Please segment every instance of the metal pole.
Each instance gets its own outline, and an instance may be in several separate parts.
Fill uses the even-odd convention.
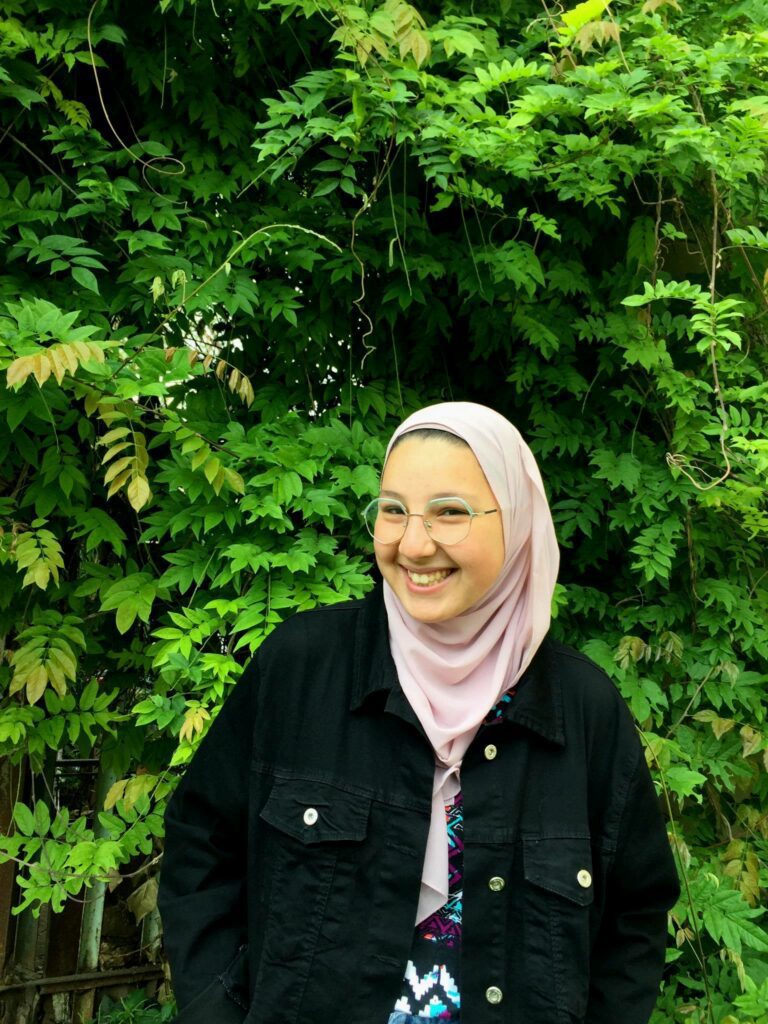
[[[86,893],[86,902],[83,909],[77,965],[78,972],[91,973],[98,968],[102,929],[106,883],[96,881]],[[111,768],[107,769],[101,762],[97,776],[94,797],[95,817],[93,828],[95,839],[105,838],[107,834],[98,819],[98,814],[103,808],[107,793],[117,779],[117,773]],[[89,988],[75,996],[73,1018],[74,1024],[84,1024],[93,1017],[95,989]]]

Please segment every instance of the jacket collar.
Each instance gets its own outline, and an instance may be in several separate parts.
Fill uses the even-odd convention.
[[[537,734],[557,746],[565,747],[565,737],[561,682],[551,641],[546,637],[513,692],[513,700],[506,704],[504,709],[506,719]]]
[[[354,638],[354,673],[350,708],[354,711],[368,705],[375,694],[382,694],[386,700],[385,709],[421,727],[399,684],[395,665],[390,651],[387,620],[382,587],[380,583],[362,602]],[[565,746],[561,686],[553,649],[546,638],[515,688],[514,699],[503,706],[504,720],[526,729],[559,746]]]

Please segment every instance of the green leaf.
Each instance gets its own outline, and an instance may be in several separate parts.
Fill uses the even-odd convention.
[[[699,791],[707,780],[705,776],[699,772],[679,765],[666,769],[664,778],[669,789],[679,797],[695,796],[700,803],[702,798]]]
[[[646,214],[637,218],[633,223],[630,229],[627,250],[627,262],[637,269],[648,269],[652,267],[656,243],[656,232],[655,221]]]
[[[609,6],[610,0],[585,0],[573,8],[562,13],[562,20],[569,30],[575,33],[586,24],[599,18]]]
[[[99,290],[98,282],[93,272],[85,267],[81,266],[73,266],[71,271],[73,279],[87,289],[98,294]]]
[[[34,814],[35,832],[40,836],[44,836],[50,831],[51,821],[49,807],[42,801],[37,801],[35,807]]]
[[[318,184],[313,192],[313,198],[321,197],[330,193],[338,187],[340,183],[340,179],[336,178],[330,178]]]
[[[126,633],[132,626],[139,612],[139,602],[136,596],[131,595],[123,600],[117,608],[116,617],[116,624],[120,633]]]
[[[721,943],[741,956],[743,946],[761,953],[768,953],[768,934],[756,923],[756,919],[762,916],[763,910],[751,908],[739,892],[722,886],[718,888],[707,890],[706,899],[702,899],[702,914],[705,927],[714,940]]]
[[[32,836],[35,832],[35,819],[31,810],[25,804],[17,802],[14,806],[13,813],[13,819],[18,829],[23,835]]]
[[[92,679],[85,687],[80,697],[79,705],[82,710],[89,710],[92,708],[99,688],[97,679]]]

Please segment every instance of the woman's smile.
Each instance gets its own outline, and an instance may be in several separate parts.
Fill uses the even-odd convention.
[[[456,572],[456,568],[414,569],[402,565],[410,590],[415,593],[430,594],[440,589],[447,583],[449,578]]]

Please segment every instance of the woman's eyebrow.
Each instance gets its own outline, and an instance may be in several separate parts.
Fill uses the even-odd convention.
[[[472,500],[468,497],[456,491],[446,491],[433,494],[429,500],[460,497],[472,505]],[[405,503],[404,497],[398,492],[383,489],[379,492],[381,497],[388,497],[397,499]]]

